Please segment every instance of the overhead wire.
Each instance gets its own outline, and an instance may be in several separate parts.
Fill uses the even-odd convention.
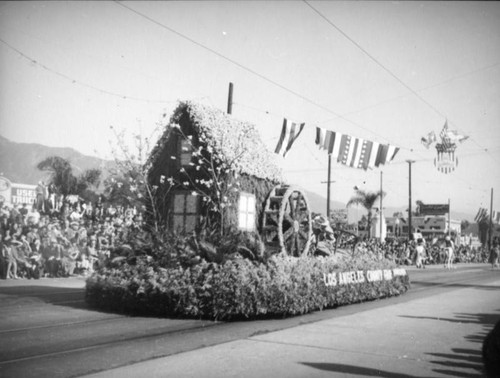
[[[421,88],[415,90],[421,92],[441,86],[442,86],[461,78],[476,74],[480,72],[494,68],[500,66],[500,62],[496,62],[496,63],[489,65],[481,67],[477,69],[460,74],[447,79],[438,83]],[[344,116],[348,116],[354,114],[358,114],[370,109],[375,108],[380,106],[400,99],[408,96],[410,94],[402,94],[404,95],[395,96],[368,106],[363,108],[357,109],[343,114]],[[335,119],[327,119],[318,123],[321,124],[326,123],[331,121]]]
[[[333,28],[339,32],[343,36],[374,62],[388,74],[409,91],[417,98],[439,115],[448,120],[449,118],[442,112],[424,98],[389,69],[370,53],[346,33],[339,27],[328,18],[324,15],[307,0],[303,0],[303,4],[304,3]],[[479,144],[474,138],[470,138],[475,143],[486,152],[489,150]],[[490,155],[495,161],[498,161],[494,157]],[[451,124],[455,124],[451,120],[450,121]]]
[[[360,124],[345,117],[341,114],[295,91],[258,72],[204,44],[199,42],[188,36],[170,27],[135,9],[120,1],[114,0],[114,3],[126,9],[168,31],[217,56],[249,73],[256,76],[269,83],[295,96],[310,104],[315,106],[339,118],[384,140],[394,145],[398,145],[392,142],[384,136]],[[411,151],[412,149],[402,146],[398,147]]]
[[[17,53],[26,60],[35,65],[53,74],[63,78],[73,84],[77,84],[84,87],[100,92],[100,93],[128,100],[151,103],[162,103],[166,104],[173,103],[177,102],[179,100],[169,100],[169,101],[154,99],[149,99],[126,95],[114,92],[91,85],[60,72],[47,66],[36,59],[26,54],[11,44],[0,38],[0,42],[13,51]]]

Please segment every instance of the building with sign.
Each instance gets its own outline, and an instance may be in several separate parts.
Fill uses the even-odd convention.
[[[426,240],[432,240],[434,237],[441,238],[447,235],[448,231],[453,235],[461,235],[461,221],[450,219],[446,216],[442,215],[434,215],[436,216],[427,215],[425,216],[412,216],[412,223],[413,233],[418,232],[422,234]],[[408,219],[403,217],[389,217],[386,219],[387,225],[387,236],[397,237],[398,236],[404,236],[408,235]]]
[[[5,204],[10,205],[18,204],[20,205],[25,204],[32,205],[36,200],[36,185],[21,184],[17,183],[13,183],[5,177],[0,176],[0,204]]]

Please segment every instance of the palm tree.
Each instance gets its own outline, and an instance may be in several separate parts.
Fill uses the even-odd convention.
[[[385,193],[380,191],[374,192],[369,192],[362,190],[357,187],[354,187],[355,195],[347,202],[346,207],[349,207],[353,205],[360,205],[364,207],[368,212],[367,217],[368,233],[368,237],[371,237],[372,212],[373,207],[377,200],[385,195]]]
[[[50,184],[52,184],[58,193],[65,197],[72,194],[81,194],[91,186],[99,186],[101,171],[98,169],[89,169],[85,171],[78,177],[74,175],[72,167],[69,161],[59,156],[50,156],[39,162],[36,167],[40,170],[50,172]]]

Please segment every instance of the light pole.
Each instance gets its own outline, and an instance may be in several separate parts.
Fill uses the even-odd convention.
[[[408,233],[408,240],[411,241],[412,239],[412,206],[411,208],[412,200],[412,193],[411,172],[411,165],[416,161],[410,160],[405,160],[408,162],[409,166],[409,198],[408,219],[408,228],[409,226]]]

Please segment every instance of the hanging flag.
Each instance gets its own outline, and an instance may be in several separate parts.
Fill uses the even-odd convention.
[[[381,164],[385,164],[386,158],[387,160],[387,155],[389,150],[389,146],[387,145],[380,145],[378,149],[376,158],[375,162],[375,166],[377,167]]]
[[[437,139],[436,135],[434,131],[431,131],[426,137],[422,137],[421,140],[422,144],[428,149],[431,144],[437,141]]]
[[[467,136],[459,134],[457,130],[448,130],[447,136],[453,143],[460,142],[460,143],[469,138],[469,136]]]
[[[372,152],[372,150],[374,143],[370,141],[366,140],[364,140],[362,145],[361,152],[357,168],[360,168],[366,170],[368,169],[370,159]]]
[[[388,163],[392,162],[392,160],[393,160],[400,149],[399,147],[394,147],[396,146],[389,145],[389,151],[388,156],[390,156],[389,160],[388,158]]]
[[[292,122],[290,126],[287,120],[288,119],[284,118],[281,134],[277,145],[275,151],[275,153],[279,154],[283,153],[283,157],[285,157],[287,153],[291,148],[292,145],[299,136],[303,129],[305,125],[304,123],[298,124]]]
[[[329,131],[319,127],[316,127],[316,135],[315,144],[321,149],[323,148],[324,150],[324,144],[326,136],[326,135],[328,132]]]
[[[478,223],[482,222],[486,217],[487,217],[488,213],[486,208],[479,208],[478,212],[474,219],[475,222]]]
[[[342,135],[339,146],[339,153],[337,159],[338,162],[345,165],[347,163],[349,156],[350,152],[352,155],[351,144],[351,137],[348,135]]]
[[[385,145],[381,144],[361,138],[356,138],[345,134],[337,133],[333,131],[316,127],[316,137],[315,142],[318,147],[325,150],[330,154],[334,156],[338,163],[355,168],[367,170],[391,162],[395,157],[400,148],[390,145]]]
[[[337,139],[337,135],[335,132],[317,127],[316,128],[316,140],[315,142],[319,147],[321,149],[327,150],[329,154],[332,154],[334,150],[335,142]]]

